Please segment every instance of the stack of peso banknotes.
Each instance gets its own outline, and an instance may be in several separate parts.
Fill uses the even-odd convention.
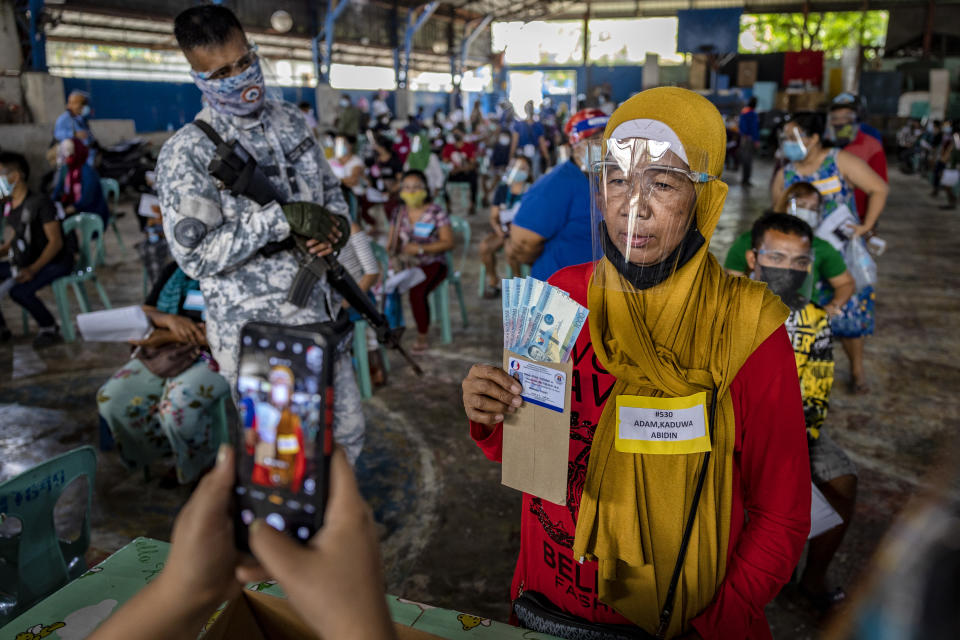
[[[502,306],[505,349],[536,361],[558,363],[566,362],[578,337],[586,322],[588,310],[575,301],[564,291],[534,278],[502,279]]]

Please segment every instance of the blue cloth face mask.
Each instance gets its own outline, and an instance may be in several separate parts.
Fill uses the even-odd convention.
[[[4,199],[12,195],[15,184],[10,182],[6,175],[0,175],[0,199]]]
[[[798,162],[803,160],[807,156],[807,151],[802,143],[795,141],[783,141],[781,148],[785,157],[792,162]]]
[[[225,114],[239,116],[249,116],[255,114],[262,108],[265,97],[265,85],[263,73],[259,60],[255,60],[248,68],[239,74],[228,78],[212,80],[204,79],[195,72],[191,70],[191,76],[202,93],[205,100],[213,109]]]
[[[91,107],[88,105],[84,105],[81,110],[81,117],[85,117],[85,118],[89,116],[91,112]]]

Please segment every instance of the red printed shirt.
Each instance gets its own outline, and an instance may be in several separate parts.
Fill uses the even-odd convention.
[[[735,416],[735,438],[731,526],[726,575],[712,603],[691,623],[704,639],[771,638],[763,609],[790,577],[800,557],[810,526],[811,483],[804,420],[794,354],[786,330],[781,326],[748,359],[730,386]],[[511,589],[511,599],[526,589],[540,592],[556,605],[582,619],[609,624],[630,624],[625,618],[597,599],[597,562],[578,563],[570,552],[594,432],[615,380],[599,363],[592,347],[589,329],[583,330],[573,350],[572,396],[567,506],[560,506],[524,493],[523,499],[520,552]],[[587,287],[592,271],[592,263],[563,269],[550,278],[549,283],[568,292],[579,304],[586,305]],[[470,422],[471,435],[489,459],[500,463],[502,456],[502,427],[498,424],[491,433],[486,426]]]

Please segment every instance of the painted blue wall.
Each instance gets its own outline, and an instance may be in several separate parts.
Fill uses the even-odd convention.
[[[106,119],[133,119],[138,132],[162,131],[170,127],[177,129],[193,119],[201,108],[200,91],[191,83],[180,83],[101,79],[63,78],[65,93],[78,89],[91,94],[94,117]],[[613,92],[612,99],[619,103],[642,89],[642,66],[592,66],[589,73],[590,81],[588,87],[586,71],[581,67],[560,66],[556,67],[510,67],[514,70],[535,70],[572,69],[576,71],[578,93],[585,93],[588,88],[608,82]],[[414,92],[414,106],[424,106],[426,114],[431,116],[439,109],[447,113],[449,94],[437,92]],[[283,99],[295,103],[305,101],[315,108],[315,89],[308,87],[281,87]],[[372,100],[376,92],[367,90],[347,90],[355,104],[360,97]],[[494,102],[486,99],[484,106],[491,112]],[[388,96],[388,104],[393,108],[393,92]],[[468,114],[472,104],[468,102],[465,106]]]
[[[64,78],[65,93],[78,89],[90,93],[94,118],[109,119],[133,119],[137,132],[149,132],[165,130],[169,127],[177,129],[193,119],[201,108],[201,93],[192,83],[181,83],[96,79]],[[306,101],[315,107],[315,94],[313,88],[301,87],[282,87],[283,99],[295,103]]]

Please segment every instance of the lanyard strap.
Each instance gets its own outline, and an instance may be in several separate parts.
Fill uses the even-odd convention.
[[[662,610],[656,636],[660,640],[665,638],[672,616],[676,591],[683,565],[702,493],[703,488],[715,439],[715,429],[716,409],[718,401],[718,391],[715,384],[713,388],[710,421],[708,426],[710,433],[711,450],[704,453],[703,459],[694,496],[687,519],[680,548],[669,586],[664,606]],[[725,553],[725,549],[720,551]]]

